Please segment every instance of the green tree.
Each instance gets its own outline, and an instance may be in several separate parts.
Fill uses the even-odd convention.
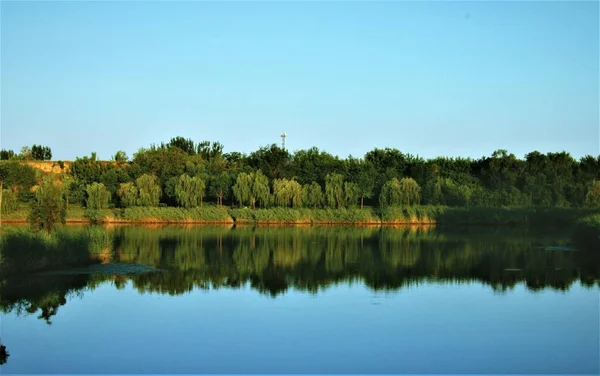
[[[185,137],[177,136],[179,137],[172,138],[168,144],[167,147],[172,148],[172,147],[176,147],[180,149],[186,153],[190,155],[195,155],[196,153],[196,148],[195,144],[193,140],[184,138]]]
[[[31,148],[31,158],[34,160],[51,160],[52,156],[51,150],[50,148],[46,146],[36,145],[34,144]]]
[[[263,174],[261,170],[259,170],[251,173],[240,173],[237,178],[235,185],[233,187],[233,193],[242,206],[245,202],[246,203],[255,209],[257,201],[263,208],[269,204],[270,192],[268,178]]]
[[[199,206],[202,206],[203,199],[205,194],[205,182],[198,177],[191,177],[184,174],[179,177],[177,185],[175,187],[175,196],[179,205],[186,208],[191,208]]]
[[[593,180],[588,189],[585,200],[585,204],[587,207],[594,208],[600,208],[600,180]]]
[[[283,179],[276,179],[273,183],[273,193],[276,205],[281,206],[287,207],[289,206],[298,207],[302,205],[302,186],[297,182],[293,180]]]
[[[322,206],[324,197],[322,189],[320,185],[315,182],[310,183],[312,184],[307,184],[303,186],[303,202],[309,207],[315,209]]]
[[[386,182],[382,187],[379,199],[381,207],[395,206],[401,204],[402,200],[402,192],[400,182],[397,178],[393,178]]]
[[[350,180],[356,184],[358,189],[360,200],[360,206],[362,210],[364,206],[364,198],[370,199],[372,197],[375,186],[375,178],[377,173],[373,164],[369,162],[362,161],[358,163],[358,167],[356,172],[349,172]]]
[[[120,199],[121,207],[133,207],[139,205],[139,196],[138,189],[135,184],[130,182],[131,183],[121,183],[117,191],[117,194]]]
[[[414,179],[404,177],[399,182],[400,186],[401,198],[401,203],[407,206],[414,205],[418,205],[420,203],[421,193],[421,189],[418,183]]]
[[[343,188],[343,176],[340,174],[328,174],[325,179],[325,195],[327,203],[331,208],[339,208],[343,207],[344,203]]]
[[[112,160],[119,163],[123,163],[128,161],[129,159],[125,151],[120,150],[116,152],[114,156],[111,157]]]
[[[35,231],[40,230],[44,230],[49,233],[60,223],[64,224],[66,221],[66,207],[64,199],[64,193],[62,187],[56,184],[52,176],[48,176],[43,179],[35,193],[35,197],[32,203],[30,212],[27,219]]]
[[[13,150],[7,150],[3,149],[1,150],[0,151],[0,160],[10,160],[14,158],[15,156],[15,154]]]
[[[344,196],[345,206],[350,207],[354,207],[358,201],[361,196],[361,192],[358,184],[351,182],[344,182]]]
[[[209,184],[209,192],[211,196],[217,198],[219,207],[222,207],[223,199],[228,197],[231,187],[233,183],[233,178],[232,174],[228,171],[224,171],[220,173],[210,177]]]
[[[89,210],[97,210],[102,209],[107,207],[111,195],[107,188],[101,183],[93,183],[86,186],[86,191],[87,195],[86,202],[86,208]]]
[[[141,206],[154,206],[158,205],[162,192],[161,188],[155,175],[145,174],[136,179],[136,186],[138,190],[138,204]]]

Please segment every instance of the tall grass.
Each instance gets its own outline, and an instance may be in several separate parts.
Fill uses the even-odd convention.
[[[187,209],[172,207],[134,207],[121,210],[116,219],[120,220],[136,222],[234,222],[228,213],[227,209],[210,206]]]
[[[376,215],[371,208],[359,209],[315,209],[301,208],[297,209],[291,208],[270,208],[268,209],[231,209],[229,212],[236,224],[251,223],[288,223],[325,224],[346,223],[350,224],[355,223],[379,223],[380,219]]]

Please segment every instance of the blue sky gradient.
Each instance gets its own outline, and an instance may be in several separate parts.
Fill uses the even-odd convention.
[[[250,152],[261,146],[280,141],[279,134],[285,130],[289,135],[286,144],[291,151],[315,146],[342,157],[362,155],[375,147],[392,147],[425,157],[444,156],[482,157],[502,147],[522,158],[528,151],[567,151],[577,158],[587,154],[600,155],[599,106],[599,2],[1,2],[1,147],[17,150],[33,143],[51,146],[55,159],[69,160],[96,151],[105,160],[121,148],[131,156],[138,148],[179,136],[222,142],[226,151]]]

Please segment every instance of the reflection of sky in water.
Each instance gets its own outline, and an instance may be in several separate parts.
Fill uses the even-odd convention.
[[[356,282],[333,286],[316,295],[291,289],[274,299],[261,294],[247,286],[237,290],[225,288],[214,291],[195,290],[182,295],[139,294],[129,284],[121,291],[106,282],[93,291],[84,292],[83,298],[71,297],[52,319],[52,327],[32,315],[20,317],[10,314],[2,316],[2,340],[11,354],[1,373],[115,373],[180,373],[184,372],[203,373],[291,373],[499,373],[599,373],[599,288],[583,288],[576,282],[566,293],[548,290],[530,292],[521,284],[506,293],[498,293],[478,283],[460,284],[423,284],[403,288],[397,292],[375,292]]]

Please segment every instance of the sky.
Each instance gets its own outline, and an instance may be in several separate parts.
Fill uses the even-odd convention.
[[[427,158],[442,156],[479,158],[503,148],[521,158],[530,151],[551,152],[566,151],[577,157],[600,154],[599,71],[599,2],[593,2],[323,2],[156,2],[42,2],[0,2],[1,37],[0,147],[17,151],[24,145],[40,144],[51,146],[54,160],[69,160],[96,152],[101,159],[108,159],[119,149],[131,156],[141,147],[170,140],[174,136],[222,142],[226,151],[252,152],[262,146],[281,142],[279,135],[287,131],[286,148],[291,151],[315,146],[336,155],[361,157],[371,149],[389,147]]]

